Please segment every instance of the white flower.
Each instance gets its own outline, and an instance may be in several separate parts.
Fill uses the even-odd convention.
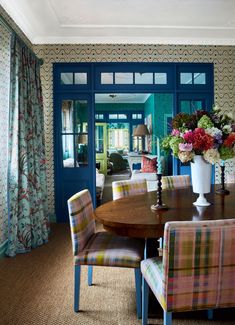
[[[221,109],[216,105],[213,107],[213,109],[215,112]]]
[[[232,127],[230,125],[226,125],[222,127],[224,128],[222,129],[224,133],[229,134],[231,131],[232,133]]]
[[[232,120],[233,118],[233,114],[234,113],[230,112],[226,114],[228,118]]]
[[[205,132],[213,137],[217,136],[221,136],[222,138],[222,131],[215,127],[213,127],[205,129]]]
[[[186,163],[187,162],[192,161],[193,157],[194,157],[194,153],[193,152],[185,151],[181,151],[178,153],[178,157],[182,163]]]
[[[220,155],[217,149],[209,149],[205,151],[204,150],[203,155],[205,160],[211,164],[215,164],[217,161],[218,163],[220,159]]]

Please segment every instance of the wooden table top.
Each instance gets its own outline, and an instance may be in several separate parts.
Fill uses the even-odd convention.
[[[197,207],[192,204],[197,198],[199,194],[194,194],[191,187],[186,189],[168,190],[162,192],[162,202],[168,206],[169,210],[161,210],[155,211],[151,210],[151,205],[156,204],[157,200],[156,192],[149,192],[142,195],[131,196],[113,201],[108,202],[96,208],[95,213],[96,220],[103,224],[105,230],[118,235],[143,238],[158,238],[163,236],[164,224],[169,221],[191,221],[210,220],[235,218],[235,184],[227,184],[226,187],[230,191],[230,195],[222,196],[214,193],[214,189],[212,186],[212,192],[205,195],[208,201],[212,204],[207,207]]]

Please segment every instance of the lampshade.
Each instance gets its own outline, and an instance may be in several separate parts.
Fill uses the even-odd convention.
[[[133,132],[132,136],[136,136],[136,132],[137,128],[136,126],[133,130]]]
[[[146,125],[144,124],[140,124],[134,129],[133,136],[145,136],[150,134]]]
[[[78,137],[78,143],[83,144],[87,144],[88,137],[87,134],[79,134]]]

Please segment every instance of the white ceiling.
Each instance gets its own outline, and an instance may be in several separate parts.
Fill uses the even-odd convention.
[[[68,0],[0,0],[2,6],[15,21],[28,37],[33,44],[84,43],[121,43],[164,44],[199,44],[222,45],[235,45],[235,0]]]

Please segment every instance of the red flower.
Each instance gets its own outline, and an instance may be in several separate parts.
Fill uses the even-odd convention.
[[[191,131],[189,131],[184,134],[183,135],[184,140],[188,143],[193,143],[194,139],[194,133]]]
[[[206,150],[213,148],[214,142],[214,140],[212,136],[208,134],[206,134],[204,129],[202,128],[197,128],[193,131],[194,135],[193,146],[194,150],[198,153],[201,153]]]
[[[233,133],[230,133],[226,139],[225,139],[223,144],[227,147],[232,147],[235,143],[235,132],[231,132]]]

